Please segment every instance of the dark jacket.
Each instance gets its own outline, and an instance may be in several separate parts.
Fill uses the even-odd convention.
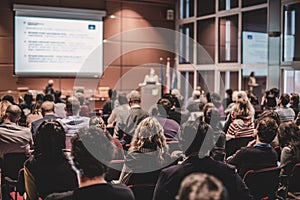
[[[187,176],[192,173],[197,172],[207,173],[212,175],[219,179],[227,189],[229,198],[231,200],[243,200],[252,199],[248,189],[240,177],[236,172],[234,167],[218,161],[213,160],[209,157],[200,158],[197,156],[193,156],[184,161],[181,165],[176,165],[165,169],[161,172],[155,189],[154,196],[154,200],[173,200],[177,194],[180,186],[181,181]]]

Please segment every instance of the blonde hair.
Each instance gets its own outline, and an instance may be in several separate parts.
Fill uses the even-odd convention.
[[[233,118],[238,119],[242,119],[246,118],[251,117],[251,104],[249,100],[245,91],[239,91],[237,94],[237,98],[235,106],[233,107],[232,116]]]
[[[0,104],[0,124],[2,122],[8,106],[12,105],[9,101],[3,100],[5,101],[1,101]]]
[[[140,122],[134,134],[131,142],[131,146],[129,149],[129,153],[131,152],[142,151],[142,149],[146,149],[150,151],[158,151],[159,153],[159,157],[160,161],[164,161],[162,155],[168,151],[168,147],[166,143],[166,139],[164,135],[163,127],[160,124],[156,118],[150,117],[148,117],[146,118]]]

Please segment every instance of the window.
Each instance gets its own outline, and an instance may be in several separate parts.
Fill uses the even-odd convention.
[[[197,86],[201,86],[201,87],[206,93],[210,92],[211,94],[214,90],[215,80],[215,72],[216,71],[212,70],[202,71],[202,70],[197,72]]]
[[[233,8],[237,8],[238,6],[238,0],[219,0],[219,8],[220,12],[222,10],[229,10]]]
[[[242,7],[252,6],[260,4],[267,3],[267,0],[242,0]]]
[[[216,13],[215,12],[215,0],[198,0],[197,3],[197,16],[202,16],[212,14]]]
[[[179,18],[181,19],[188,18],[194,16],[194,0],[180,0],[179,3],[179,11],[180,15]]]
[[[193,63],[193,57],[194,39],[194,24],[192,23],[188,24],[186,24],[180,25],[179,30],[180,34],[181,32],[179,39],[179,53],[180,57],[179,62],[181,64]]]
[[[238,58],[238,17],[239,16],[235,15],[234,16],[224,17],[219,19],[219,62],[237,62]]]
[[[300,13],[300,3],[297,4],[287,5],[284,6],[284,16],[283,14],[284,20],[284,25],[283,29],[284,33],[283,40],[283,61],[300,61],[300,46],[295,44],[298,44],[300,40],[300,24],[299,26],[300,21],[299,17]]]
[[[267,22],[267,8],[257,10],[245,12],[242,13],[242,64],[268,64],[268,45]]]
[[[215,56],[215,18],[209,18],[211,19],[199,20],[197,23],[197,43],[198,41],[197,48],[197,64],[214,64]]]

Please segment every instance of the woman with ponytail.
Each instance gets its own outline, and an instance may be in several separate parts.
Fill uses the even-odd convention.
[[[247,145],[248,143],[254,139],[254,114],[255,112],[247,96],[246,92],[242,91],[240,91],[237,96],[237,98],[236,105],[234,106],[230,117],[232,122],[230,124],[228,129],[226,133],[226,137],[227,141],[226,146],[226,152],[227,156],[229,156],[233,154],[242,147]]]

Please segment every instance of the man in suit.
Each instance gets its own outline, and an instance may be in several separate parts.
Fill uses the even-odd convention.
[[[278,126],[275,120],[269,117],[264,117],[258,121],[257,126],[255,131],[257,135],[256,140],[248,144],[248,147],[244,147],[235,154],[230,158],[228,160],[229,163],[236,166],[241,177],[243,177],[245,173],[249,170],[255,170],[269,167],[273,167],[277,166],[277,155],[276,151],[272,148],[270,144],[274,139],[277,133]]]
[[[60,117],[56,116],[54,111],[55,107],[54,102],[48,101],[44,101],[41,106],[43,118],[37,120],[32,122],[31,129],[31,133],[32,131],[33,136],[35,136],[35,134],[38,128],[42,122],[47,120],[50,119],[56,119]]]
[[[228,192],[229,199],[236,200],[242,200],[253,199],[246,186],[240,177],[236,172],[235,168],[222,162],[213,160],[212,158],[208,156],[210,150],[214,145],[210,134],[207,134],[209,127],[206,123],[201,121],[199,119],[193,122],[189,121],[184,124],[181,134],[181,141],[185,155],[188,158],[179,165],[174,165],[161,171],[154,193],[154,200],[173,200],[177,194],[181,181],[187,176],[195,172],[207,173],[214,176],[219,179],[226,188]]]

